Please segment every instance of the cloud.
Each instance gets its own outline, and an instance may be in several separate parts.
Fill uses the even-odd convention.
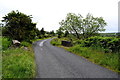
[[[107,21],[108,25],[106,28],[107,28],[107,31],[112,31],[114,29],[116,32],[118,28],[117,24],[118,6],[118,0],[1,0],[0,2],[0,6],[2,10],[2,15],[1,13],[0,18],[6,14],[13,10],[19,10],[19,11],[24,13],[28,15],[32,15],[33,17],[33,21],[37,23],[37,26],[40,30],[43,26],[45,29],[45,30],[49,31],[58,29],[60,25],[59,26],[59,22],[63,19],[65,19],[67,13],[71,12],[74,13],[78,14],[79,13],[84,16],[88,13],[92,13],[94,17],[101,17],[101,16]],[[110,29],[108,28],[111,27]]]

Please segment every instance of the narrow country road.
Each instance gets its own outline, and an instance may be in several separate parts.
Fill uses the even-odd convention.
[[[37,66],[37,78],[118,78],[118,77],[117,73],[111,71],[98,65],[92,63],[85,59],[81,57],[71,53],[61,48],[56,47],[51,45],[50,43],[51,39],[45,39],[47,40],[43,40],[35,42],[33,45],[35,53],[36,62]]]

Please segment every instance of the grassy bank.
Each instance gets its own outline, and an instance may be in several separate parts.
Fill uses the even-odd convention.
[[[55,46],[61,46],[61,42],[62,40],[71,41],[67,38],[55,38],[53,39],[52,39],[50,43]]]
[[[74,41],[73,42],[74,46],[70,47],[65,47],[61,45],[61,41],[65,39],[63,38],[59,38],[61,39],[55,38],[57,39],[53,39],[51,42],[52,45],[53,43],[53,45],[61,47],[75,54],[83,57],[96,64],[98,64],[107,68],[111,70],[116,72],[120,72],[119,67],[119,63],[118,65],[119,61],[118,62],[119,58],[119,54],[118,56],[119,53],[108,53],[110,52],[107,53],[102,49],[100,47],[96,47],[95,49],[95,47],[91,47],[90,45],[90,47],[86,47],[80,44],[83,43],[81,40],[77,41],[78,40]]]
[[[84,56],[82,57],[86,58],[94,63],[98,64],[105,67],[110,69],[116,72],[119,72],[118,66],[119,68],[118,63],[118,58],[119,60],[118,54],[106,53],[103,52],[92,48],[90,46],[89,48],[85,47],[80,47],[80,45],[77,45],[69,48],[67,48],[65,49],[80,56]]]
[[[3,72],[3,78],[31,78],[35,77],[35,68],[34,55],[32,49],[29,48],[29,51],[25,50],[24,50],[21,48],[15,48],[17,49],[12,50],[14,49],[8,49],[5,51],[3,51],[2,58],[3,58],[2,63],[2,64],[3,70],[2,68]]]
[[[17,48],[13,47],[12,48],[10,43],[9,45],[7,44],[12,42],[10,40],[6,38],[2,38],[2,45],[3,43],[2,48],[3,46],[2,50],[3,48],[2,53],[2,78],[34,78],[36,73],[35,68],[36,68],[35,61],[34,53],[30,43],[26,42],[21,42],[21,46]],[[27,49],[24,48],[27,47]],[[23,47],[24,46],[26,47]]]

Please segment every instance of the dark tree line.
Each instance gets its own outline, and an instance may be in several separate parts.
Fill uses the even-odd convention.
[[[4,23],[4,27],[2,24],[1,28],[2,26],[2,35],[5,36],[6,36],[12,39],[16,39],[20,41],[26,40],[24,41],[31,41],[29,40],[40,38],[47,37],[51,36],[49,35],[54,33],[44,31],[44,29],[43,27],[40,31],[37,27],[36,29],[36,23],[33,23],[32,21],[32,17],[31,15],[27,15],[18,11],[13,11],[4,16],[2,22]]]

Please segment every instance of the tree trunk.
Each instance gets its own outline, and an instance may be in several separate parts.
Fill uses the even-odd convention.
[[[72,27],[76,34],[78,39],[80,39],[79,35],[75,28],[72,26]]]

